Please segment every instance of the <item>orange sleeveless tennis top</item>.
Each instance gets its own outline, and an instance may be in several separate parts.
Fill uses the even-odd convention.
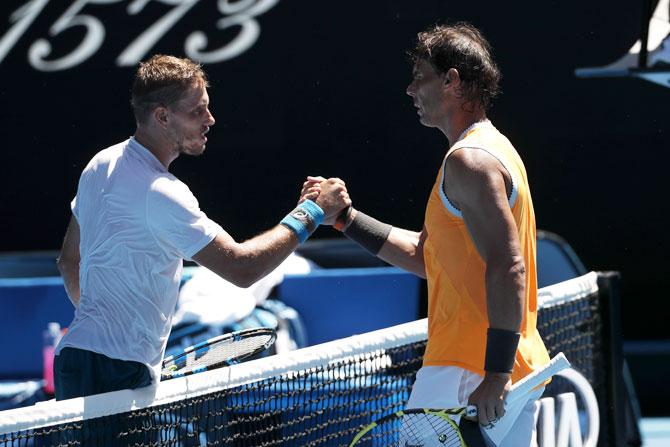
[[[485,281],[485,265],[474,245],[459,210],[450,203],[443,190],[444,167],[443,163],[429,197],[425,218],[427,237],[424,244],[424,256],[428,286],[428,343],[424,358],[424,366],[457,366],[483,375],[488,323]],[[446,153],[445,160],[455,150],[465,147],[485,150],[500,161],[510,174],[514,188],[509,198],[511,209],[517,228],[526,268],[526,297],[519,344],[511,380],[516,381],[549,361],[548,353],[536,328],[537,312],[536,243],[536,222],[525,168],[513,145],[488,120],[474,126]]]

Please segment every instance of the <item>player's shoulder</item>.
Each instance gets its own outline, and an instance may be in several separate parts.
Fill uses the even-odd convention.
[[[163,173],[156,173],[150,181],[148,191],[148,201],[153,204],[165,206],[172,206],[189,207],[198,206],[197,201],[190,189],[186,184],[170,173],[167,172]]]
[[[127,141],[110,146],[104,149],[98,151],[91,159],[88,163],[84,170],[84,171],[97,170],[102,166],[107,166],[111,163],[114,163],[122,155],[124,148],[127,144]]]
[[[188,186],[171,173],[167,172],[163,172],[161,173],[154,173],[151,178],[149,184],[149,189],[158,193],[168,194],[175,193],[179,193],[189,190]]]
[[[447,157],[445,163],[445,168],[446,174],[450,174],[453,176],[472,176],[485,175],[492,171],[496,171],[499,163],[498,159],[489,152],[480,148],[474,147],[463,146],[452,151]]]

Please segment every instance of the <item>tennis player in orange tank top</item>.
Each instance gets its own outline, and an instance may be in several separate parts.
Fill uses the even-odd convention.
[[[461,211],[451,203],[445,190],[445,162],[439,172],[428,201],[425,218],[426,238],[423,251],[428,287],[429,340],[424,359],[424,365],[453,365],[484,375],[484,362],[486,350],[485,338],[489,324],[485,275],[487,268],[470,234]],[[534,212],[525,169],[520,157],[511,144],[488,120],[473,125],[446,154],[445,161],[462,149],[483,151],[486,157],[494,157],[510,177],[507,198],[516,229],[520,251],[524,263],[525,273],[522,319],[519,330],[520,338],[514,361],[512,381],[516,381],[549,361],[548,355],[537,329],[536,232]]]
[[[492,58],[489,44],[479,31],[469,24],[460,23],[452,26],[436,26],[419,34],[414,56],[413,79],[407,89],[423,126],[438,128],[450,143],[428,201],[423,230],[418,232],[393,227],[350,207],[341,213],[334,226],[378,257],[427,279],[429,292],[428,343],[423,366],[419,372],[408,405],[429,408],[447,408],[468,403],[477,406],[479,422],[484,426],[508,427],[509,433],[498,446],[534,446],[534,401],[542,391],[536,392],[525,406],[517,408],[506,419],[503,402],[511,384],[549,361],[548,354],[536,329],[537,301],[535,219],[525,167],[513,146],[488,120],[486,112],[499,89],[500,72]],[[303,186],[302,197],[313,199],[319,195],[322,177],[308,177]]]

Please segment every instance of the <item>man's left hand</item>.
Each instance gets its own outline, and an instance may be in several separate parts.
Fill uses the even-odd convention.
[[[511,374],[486,372],[484,379],[474,392],[470,395],[468,404],[477,406],[479,423],[483,426],[492,426],[505,414],[504,400],[511,387]]]
[[[304,200],[308,200],[316,201],[316,200],[321,192],[321,183],[327,180],[323,177],[319,176],[308,176],[306,180],[303,184],[300,197],[298,203],[302,203]]]

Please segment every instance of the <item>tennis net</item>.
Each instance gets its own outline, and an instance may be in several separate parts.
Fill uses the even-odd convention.
[[[420,368],[426,341],[427,323],[425,319],[279,355],[161,383],[158,387],[115,392],[58,402],[52,401],[0,413],[0,447],[37,446],[194,446],[202,445],[237,446],[347,446],[356,432],[376,418],[402,409],[409,395],[416,371]],[[590,382],[603,409],[610,405],[610,388],[608,384],[609,354],[606,339],[607,317],[602,315],[597,273],[590,274],[541,290],[538,328],[552,355],[561,351]],[[601,420],[601,445],[607,445],[607,429],[602,423],[608,420],[606,414]]]

